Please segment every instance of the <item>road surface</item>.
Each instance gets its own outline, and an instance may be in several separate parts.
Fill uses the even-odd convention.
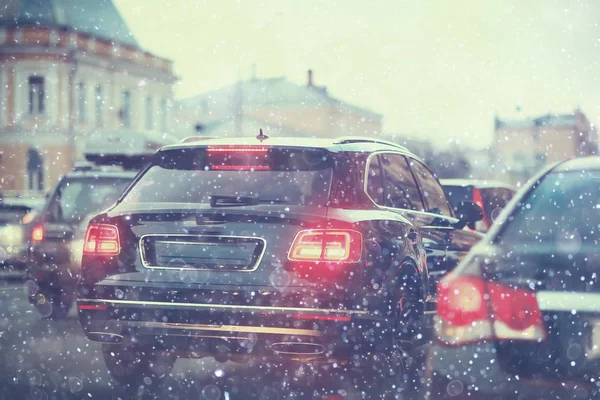
[[[199,359],[179,359],[169,377],[159,384],[148,379],[142,384],[125,388],[115,382],[105,368],[99,344],[86,340],[80,327],[73,308],[66,320],[55,320],[41,319],[34,308],[28,303],[23,281],[15,279],[3,279],[0,273],[0,399],[31,399],[35,400],[68,399],[196,399],[204,400],[235,399],[256,399],[265,400],[288,399],[321,399],[313,393],[315,387],[322,387],[322,384],[305,385],[300,389],[283,386],[296,371],[273,371],[267,376],[260,368],[231,363],[219,364],[211,358]],[[354,388],[346,386],[342,393],[345,399],[359,398]]]

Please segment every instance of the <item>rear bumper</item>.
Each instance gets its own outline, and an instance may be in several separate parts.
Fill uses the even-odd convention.
[[[76,247],[77,243],[73,241],[67,241],[63,242],[44,242],[32,245],[29,252],[28,263],[28,269],[30,276],[39,283],[44,283],[48,282],[69,284],[74,283],[79,279],[81,271],[81,258]]]
[[[458,347],[446,347],[435,343],[431,345],[426,367],[426,386],[423,390],[423,398],[430,399],[441,399],[445,398],[462,399],[522,399],[559,398],[596,399],[600,396],[599,388],[591,383],[563,381],[555,379],[537,379],[520,377],[507,373],[502,367],[496,357],[496,345],[491,342],[485,342]]]
[[[353,310],[333,310],[297,307],[282,307],[214,304],[178,303],[142,301],[85,299],[80,297],[77,302],[80,321],[88,339],[108,343],[121,343],[133,339],[138,343],[160,344],[187,353],[203,353],[208,355],[233,354],[264,357],[273,356],[305,357],[313,359],[349,359],[353,354],[370,352],[386,342],[381,339],[386,330],[386,321],[365,311]]]

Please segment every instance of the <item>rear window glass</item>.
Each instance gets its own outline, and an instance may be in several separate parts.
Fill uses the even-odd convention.
[[[559,250],[578,252],[584,246],[590,246],[595,250],[600,243],[600,181],[593,179],[580,172],[566,172],[549,174],[528,197],[520,202],[504,229],[496,240],[501,243],[512,245],[549,245]]]
[[[241,148],[224,148],[218,151],[212,151],[207,148],[181,149],[164,151],[158,154],[153,166],[148,169],[124,198],[123,203],[154,203],[158,202],[179,203],[209,203],[212,196],[256,196],[261,204],[324,205],[328,201],[332,177],[332,161],[328,152],[320,149],[280,149],[252,147],[259,150],[248,151]]]
[[[495,220],[498,216],[502,210],[506,206],[513,196],[513,192],[511,190],[503,188],[487,188],[485,189],[481,189],[482,198],[485,205],[485,210],[486,218],[491,221]]]
[[[31,210],[30,208],[25,206],[9,205],[0,205],[0,225],[20,223],[21,219]]]
[[[445,190],[452,205],[455,211],[456,211],[461,202],[468,201],[473,201],[473,195],[471,186],[445,186]]]
[[[71,179],[63,180],[58,188],[49,205],[49,211],[51,222],[69,222],[77,223],[91,214],[95,214],[107,208],[114,203],[132,180],[126,178],[90,177],[83,179]]]

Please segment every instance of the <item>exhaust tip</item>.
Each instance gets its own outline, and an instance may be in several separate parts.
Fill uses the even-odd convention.
[[[101,332],[90,332],[86,335],[89,340],[96,342],[105,343],[121,343],[125,340],[123,336],[118,334]]]
[[[316,356],[325,353],[323,345],[312,343],[290,342],[278,342],[280,343],[275,343],[270,346],[272,351],[273,351],[277,354],[283,355],[298,356]]]

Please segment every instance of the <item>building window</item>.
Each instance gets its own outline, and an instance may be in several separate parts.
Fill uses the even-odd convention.
[[[102,87],[98,84],[95,89],[95,97],[96,119],[96,125],[100,127],[101,126],[103,125],[103,108],[104,102],[103,98]]]
[[[122,105],[120,115],[121,120],[124,127],[131,127],[131,93],[128,91],[124,91],[122,95]]]
[[[85,88],[85,84],[84,82],[80,82],[77,86],[78,106],[78,120],[82,123],[86,121],[86,103]]]
[[[43,161],[42,157],[36,148],[31,148],[28,150],[27,165],[28,183],[28,187],[30,191],[41,191],[44,189],[43,170]]]
[[[166,99],[161,99],[160,105],[161,125],[160,123],[161,131],[163,132],[167,132],[167,114],[168,112],[167,107],[167,103]]]
[[[39,76],[30,76],[28,80],[29,96],[29,114],[44,114],[45,108],[45,95],[44,78]]]
[[[146,100],[146,129],[148,130],[152,130],[153,128],[153,116],[152,97],[147,95]]]

